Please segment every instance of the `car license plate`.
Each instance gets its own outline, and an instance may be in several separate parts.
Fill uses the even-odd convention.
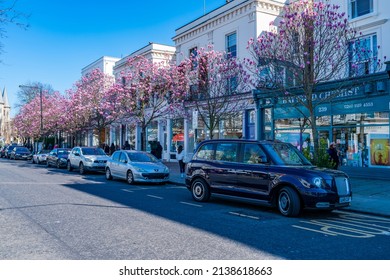
[[[344,203],[351,202],[352,198],[351,200],[351,196],[346,196],[348,197],[340,197],[339,202],[340,203]]]

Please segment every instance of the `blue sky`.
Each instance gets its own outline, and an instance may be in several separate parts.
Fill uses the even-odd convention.
[[[95,1],[89,0],[69,0],[65,1],[45,0],[18,0],[16,9],[30,15],[27,21],[31,26],[27,31],[11,25],[5,26],[7,37],[0,39],[3,44],[3,52],[0,56],[0,89],[6,88],[12,110],[11,114],[15,115],[16,94],[19,89],[19,85],[37,82],[48,84],[62,93],[71,88],[80,77],[81,69],[102,56],[123,57],[135,51],[151,42],[173,45],[172,38],[175,34],[176,29],[212,10],[225,4],[226,0],[146,0],[142,1],[128,0]]]

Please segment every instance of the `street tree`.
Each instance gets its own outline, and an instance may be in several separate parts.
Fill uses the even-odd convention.
[[[198,118],[201,120],[208,132],[208,138],[211,139],[218,135],[217,131],[222,121],[230,121],[240,115],[246,103],[249,90],[249,76],[242,63],[239,59],[224,52],[214,50],[212,45],[205,48],[198,49],[191,57],[187,59],[187,74],[189,81],[190,88],[187,94],[187,106],[192,107],[197,113]]]
[[[114,91],[117,92],[121,100],[121,112],[122,118],[141,127],[141,149],[146,151],[147,143],[147,128],[152,122],[164,117],[176,115],[180,115],[183,111],[182,103],[184,99],[184,94],[188,85],[181,65],[177,66],[168,64],[169,59],[156,63],[142,56],[136,56],[129,58],[126,71],[122,73],[121,80],[117,82]]]
[[[52,95],[56,92],[50,84],[44,84],[40,82],[29,82],[22,85],[20,85],[17,94],[18,104],[17,102],[16,107],[20,108],[26,104],[31,102],[33,99],[41,94],[41,92],[45,94],[46,95]]]
[[[279,98],[285,99],[293,108],[299,112],[300,116],[311,130],[315,152],[319,151],[319,143],[316,120],[315,108],[323,102],[328,102],[340,93],[336,91],[326,99],[320,100],[314,98],[313,94],[318,84],[329,81],[341,79],[350,76],[365,74],[376,70],[381,63],[376,57],[376,50],[370,50],[364,47],[366,42],[356,38],[356,31],[349,25],[344,13],[340,12],[340,7],[332,4],[328,1],[299,0],[293,2],[289,5],[285,5],[280,18],[270,24],[273,27],[277,27],[276,32],[265,32],[256,39],[251,39],[248,44],[248,48],[254,57],[246,62],[256,78],[253,85],[258,89],[269,89],[283,93]]]
[[[95,69],[76,82],[74,88],[68,91],[69,105],[67,116],[68,124],[67,129],[70,133],[85,130],[93,130],[93,132],[97,137],[100,146],[102,140],[102,134],[109,125],[116,121],[119,113],[119,106],[117,93],[111,90],[114,83],[114,78],[111,76],[104,73],[98,69]]]

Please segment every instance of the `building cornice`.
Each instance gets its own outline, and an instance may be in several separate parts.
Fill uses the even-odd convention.
[[[254,19],[254,13],[262,13],[271,14],[277,16],[280,14],[285,4],[276,1],[268,0],[242,0],[240,1],[233,1],[228,3],[181,27],[176,30],[176,35],[172,38],[176,45],[180,44],[202,34],[211,32],[220,26],[237,19],[238,18],[247,16],[249,21]]]

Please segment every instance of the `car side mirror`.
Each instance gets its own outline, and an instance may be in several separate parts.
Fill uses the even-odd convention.
[[[77,156],[80,156],[80,153],[76,153],[73,155]]]

